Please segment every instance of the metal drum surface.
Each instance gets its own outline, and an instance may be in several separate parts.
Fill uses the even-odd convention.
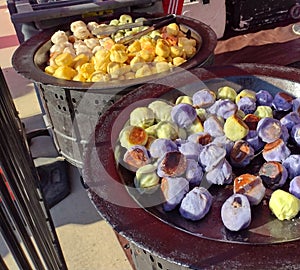
[[[112,81],[108,83],[84,83],[73,81],[68,81],[56,78],[47,74],[43,71],[49,58],[49,50],[51,46],[50,37],[58,30],[69,30],[69,24],[45,30],[25,42],[18,47],[13,56],[12,61],[13,65],[17,72],[29,79],[34,81],[42,100],[49,121],[52,125],[57,145],[66,160],[78,167],[82,168],[82,153],[90,134],[94,128],[99,116],[111,105],[118,99],[135,88],[151,80],[168,76],[171,73],[162,73],[142,78],[123,81]],[[202,44],[198,49],[195,55],[177,69],[171,72],[175,73],[182,69],[189,69],[198,66],[207,66],[212,64],[214,50],[217,43],[217,37],[213,30],[205,24],[194,19],[182,16],[176,16],[176,22],[186,31],[191,30],[192,35],[198,42],[202,39]],[[141,17],[141,14],[136,15],[132,14],[132,17],[137,16]]]
[[[296,69],[277,66],[249,64],[238,64],[238,65],[202,68],[195,68],[140,87],[120,99],[101,116],[97,124],[94,135],[90,139],[84,159],[83,178],[89,187],[89,195],[99,213],[116,231],[130,242],[136,257],[148,256],[148,268],[140,269],[236,269],[242,266],[243,269],[292,269],[288,267],[300,268],[300,262],[295,254],[300,251],[300,221],[299,216],[289,221],[280,221],[270,215],[269,209],[265,206],[256,207],[253,221],[249,228],[236,232],[229,231],[220,223],[220,201],[224,201],[226,191],[219,190],[219,194],[210,188],[217,206],[211,210],[206,219],[194,222],[185,220],[173,211],[168,213],[161,210],[161,205],[139,194],[133,186],[133,173],[123,168],[116,157],[119,133],[126,123],[133,108],[146,105],[155,99],[172,100],[182,94],[191,94],[202,86],[206,86],[215,91],[222,86],[233,86],[236,90],[247,89],[258,91],[264,88],[274,94],[280,91],[284,91],[296,97],[300,97],[300,71]],[[295,153],[300,153],[298,146]]]

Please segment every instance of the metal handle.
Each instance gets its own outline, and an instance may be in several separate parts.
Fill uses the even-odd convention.
[[[144,21],[138,22],[130,23],[119,25],[100,25],[96,27],[96,28],[92,30],[92,34],[95,35],[109,35],[114,33],[120,30],[130,29],[136,27],[145,26],[149,26],[149,27],[157,23],[160,23],[166,20],[171,19],[175,16],[171,14],[166,16],[152,19],[148,19]]]
[[[147,34],[154,30],[158,29],[171,23],[176,21],[176,16],[174,15],[171,15],[167,16],[168,19],[162,21],[150,27],[149,28],[135,34],[130,36],[125,37],[119,40],[117,43],[122,44],[127,44],[141,37],[142,36]]]

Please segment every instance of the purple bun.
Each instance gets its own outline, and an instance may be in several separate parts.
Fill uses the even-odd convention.
[[[232,166],[239,167],[244,167],[249,164],[254,157],[254,150],[250,144],[247,141],[243,140],[239,140],[235,142],[230,153],[230,161],[232,165]]]
[[[191,141],[187,141],[186,143],[181,144],[178,148],[179,151],[188,159],[193,159],[198,160],[199,155],[203,148],[203,147],[201,144],[192,142]]]
[[[294,177],[290,182],[289,187],[289,192],[295,196],[299,199],[300,199],[300,176],[298,176]]]
[[[292,154],[284,160],[282,164],[287,169],[289,176],[290,180],[291,179],[295,177],[300,175],[300,154]]]
[[[185,196],[182,201],[179,209],[180,213],[184,218],[189,219],[194,221],[202,219],[209,211],[211,207],[212,203],[212,196],[207,189],[206,189],[202,187],[195,187],[189,192]]]
[[[202,145],[206,145],[212,142],[212,136],[207,132],[197,132],[199,133],[194,133],[188,136],[187,140],[195,143],[198,143]]]
[[[172,151],[176,151],[177,150],[177,146],[176,143],[169,139],[161,138],[157,139],[156,139],[151,143],[149,151],[151,156],[154,158],[158,158],[162,157],[165,153]]]
[[[204,132],[210,133],[209,134],[213,137],[224,136],[224,130],[223,132],[224,123],[215,115],[211,115],[205,120],[203,124]]]
[[[222,163],[218,164],[217,167],[214,168],[206,173],[206,179],[208,183],[213,184],[222,185],[226,184],[230,184],[232,181],[232,168],[228,161],[225,159]]]
[[[130,170],[135,171],[139,168],[150,163],[151,162],[151,158],[148,151],[145,146],[137,145],[135,145],[126,150],[125,154],[124,155],[123,160],[127,166],[125,167],[129,167]]]
[[[280,121],[274,118],[266,117],[260,120],[257,125],[257,129],[258,135],[262,140],[263,141],[267,143],[270,143],[280,138],[282,134],[282,127]]]
[[[249,97],[243,97],[238,101],[237,105],[239,110],[243,111],[246,115],[249,114],[253,114],[256,109],[256,101],[253,99]]]
[[[267,161],[276,161],[283,162],[291,153],[291,151],[290,150],[282,139],[279,139],[271,143],[267,143],[264,147],[262,154],[264,159]]]
[[[186,158],[181,152],[177,151],[172,151],[164,154],[161,159],[158,160],[157,174],[161,177],[177,177],[182,175],[185,173],[187,164],[186,163]]]
[[[193,94],[192,98],[193,104],[195,107],[200,108],[207,108],[214,104],[216,99],[216,94],[208,89],[202,89]]]
[[[200,185],[203,178],[204,172],[203,174],[203,169],[197,161],[193,159],[187,159],[187,167],[185,175],[185,177],[189,182],[190,187],[198,186]]]
[[[235,114],[238,109],[237,104],[232,101],[228,99],[218,99],[213,105],[206,109],[206,112],[209,114],[213,115],[213,114],[225,119],[234,114]]]
[[[261,90],[256,93],[256,100],[257,106],[271,106],[273,101],[273,97],[271,93],[268,91],[264,90]]]
[[[263,199],[264,198],[266,189],[260,176],[259,176],[252,174],[246,173],[238,176],[233,180],[234,184],[233,187],[233,192],[236,194],[242,194],[246,196],[248,198],[250,205],[258,205]]]
[[[300,117],[298,113],[296,112],[291,112],[289,113],[280,119],[281,124],[287,128],[290,132],[294,125],[300,124]]]
[[[189,190],[189,183],[186,179],[182,177],[174,178],[168,177],[164,177],[161,182],[161,189],[165,200],[163,204],[163,209],[166,211],[170,211],[176,208],[177,204],[178,206],[186,194]]]
[[[254,150],[256,152],[262,150],[265,144],[258,135],[257,131],[255,130],[250,130],[245,138],[245,142],[246,140],[251,146]]]
[[[234,194],[228,198],[223,204],[221,210],[221,215],[222,221],[225,227],[228,229],[232,231],[238,231],[242,229],[246,228],[250,225],[251,221],[251,209],[250,204],[248,199],[245,195],[239,194]]]
[[[216,167],[219,164],[224,161],[226,155],[226,151],[224,148],[212,143],[211,144],[205,145],[199,156],[199,161],[201,165],[205,168],[205,171],[209,171]]]
[[[271,189],[274,190],[281,187],[285,184],[288,177],[288,173],[286,168],[279,162],[275,161],[268,161],[270,162],[265,162],[261,167],[259,171],[259,175],[266,186]]]
[[[300,124],[296,124],[298,125],[294,125],[291,131],[291,136],[295,143],[299,146],[300,146]]]
[[[205,110],[208,115],[213,115],[213,114],[217,115],[217,112],[219,108],[219,104],[223,101],[220,99],[216,100],[210,107],[206,108],[206,110]]]
[[[222,99],[220,103],[219,102],[218,107],[216,111],[216,114],[221,117],[225,119],[226,119],[230,116],[234,114],[235,114],[238,109],[237,104],[232,101],[228,99]]]
[[[275,110],[280,111],[289,111],[292,107],[292,102],[294,98],[289,94],[285,92],[280,92],[275,95],[273,100],[272,105],[275,109]]]
[[[182,128],[186,128],[190,127],[193,123],[197,116],[196,110],[195,109],[192,105],[184,103],[180,103],[180,104],[174,106],[171,111],[171,115],[172,121]]]

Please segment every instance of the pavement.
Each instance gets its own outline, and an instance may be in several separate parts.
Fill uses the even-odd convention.
[[[69,270],[133,270],[112,228],[101,217],[89,199],[86,191],[81,183],[79,169],[67,163],[67,170],[68,180],[70,184],[70,193],[61,201],[50,209],[51,216],[53,220],[66,263]],[[28,128],[44,125],[40,107],[32,82],[24,78],[20,75],[16,73],[11,64],[11,59],[14,52],[19,45],[14,26],[11,21],[9,12],[7,9],[5,0],[0,0],[0,42],[0,64],[20,118],[25,121]],[[0,253],[10,270],[18,269],[14,262],[13,257],[1,238],[0,243]],[[42,148],[46,145],[40,145]]]

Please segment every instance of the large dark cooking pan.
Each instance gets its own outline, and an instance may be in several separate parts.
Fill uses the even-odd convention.
[[[58,79],[43,72],[49,58],[49,50],[51,46],[50,37],[58,30],[68,31],[70,28],[70,23],[45,30],[20,45],[15,52],[12,59],[13,67],[22,75],[27,78],[36,82],[64,87],[74,89],[82,89],[83,91],[90,88],[97,88],[98,91],[101,90],[109,91],[110,89],[140,84],[150,80],[165,76],[167,74],[159,74],[143,78],[124,81],[114,81],[107,83],[84,83],[59,79]],[[197,66],[207,65],[212,59],[217,42],[217,37],[213,30],[207,25],[195,19],[183,16],[176,16],[176,22],[181,26],[183,31],[190,29],[192,33],[192,37],[198,41],[198,48],[196,54],[186,62],[179,67],[186,70]],[[133,18],[143,16],[148,17],[151,15],[143,14],[130,14]],[[116,15],[106,19],[105,21],[107,22],[116,17]],[[101,18],[94,18],[95,21],[101,22]],[[202,44],[199,47],[200,39]],[[91,19],[85,21],[93,21]]]
[[[271,215],[267,205],[256,206],[253,221],[248,229],[237,232],[231,232],[225,229],[220,221],[220,203],[209,215],[209,220],[204,220],[197,222],[187,221],[180,217],[177,212],[164,213],[158,205],[153,204],[137,195],[133,188],[133,176],[123,168],[115,158],[115,153],[119,132],[126,122],[132,109],[139,106],[148,104],[156,98],[172,99],[183,93],[193,93],[199,84],[203,84],[216,91],[220,86],[229,85],[238,90],[246,88],[256,91],[263,89],[267,90],[274,94],[281,90],[300,98],[300,70],[276,66],[249,64],[241,64],[232,66],[198,68],[147,84],[131,92],[118,101],[101,116],[96,127],[94,135],[90,140],[85,155],[83,170],[83,177],[89,188],[89,194],[97,210],[118,233],[123,236],[135,247],[139,248],[138,255],[151,254],[149,264],[156,262],[156,267],[142,269],[165,269],[157,266],[167,262],[172,262],[173,266],[169,265],[167,269],[239,269],[290,269],[292,265],[299,269],[299,258],[294,255],[300,251],[300,220],[298,216],[290,221],[280,221]],[[220,195],[211,190],[216,200],[223,200],[229,194],[223,194],[220,188]],[[294,152],[300,153],[299,146]],[[159,263],[152,258],[159,258]]]
[[[85,83],[54,78],[43,71],[49,58],[49,51],[51,44],[50,37],[58,30],[69,30],[70,24],[49,29],[43,31],[25,42],[18,47],[13,56],[12,61],[14,67],[18,73],[35,82],[45,109],[49,121],[53,128],[56,142],[63,156],[72,164],[78,167],[82,167],[82,153],[88,138],[94,128],[99,115],[108,107],[119,98],[136,87],[154,79],[163,78],[171,73],[162,73],[142,78],[129,80],[93,83]],[[174,73],[184,69],[190,69],[197,66],[204,66],[211,65],[213,60],[214,52],[217,42],[216,34],[209,26],[191,18],[180,16],[176,16],[176,22],[181,25],[184,31],[191,30],[192,35],[198,42],[202,41],[195,55],[179,67],[172,71]],[[131,14],[134,18],[143,14]],[[109,17],[108,21],[115,17]]]

